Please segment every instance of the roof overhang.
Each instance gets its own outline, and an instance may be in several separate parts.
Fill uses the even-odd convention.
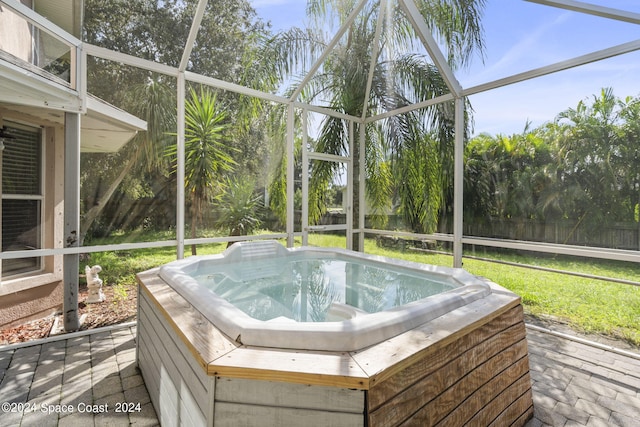
[[[146,131],[146,122],[126,112],[104,102],[90,95],[87,99],[87,111],[81,118],[81,152],[88,153],[95,153],[99,152],[106,153],[118,151],[140,131]],[[0,111],[8,111],[26,118],[31,117],[34,122],[63,126],[65,119],[65,111],[40,106],[22,105],[0,102]]]
[[[32,71],[0,56],[0,108],[33,117],[35,121],[64,125],[64,112],[81,113],[85,110],[81,120],[81,152],[116,152],[140,131],[146,131],[146,122],[91,95],[87,95],[85,100],[86,108],[83,108],[83,104],[78,92],[68,87],[54,78],[36,70]]]
[[[82,117],[81,124],[81,151],[86,152],[113,152],[117,151],[137,134],[138,131],[146,131],[147,127],[146,122],[93,96],[89,95],[87,98],[87,113]]]
[[[10,58],[0,55],[0,103],[7,103],[79,112],[82,108],[82,103],[77,91],[73,90],[66,84],[53,76],[34,67],[30,69],[26,63],[21,65],[14,62],[14,58]]]

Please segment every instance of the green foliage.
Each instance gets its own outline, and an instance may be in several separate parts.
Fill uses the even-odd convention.
[[[251,178],[245,177],[227,179],[226,191],[221,197],[217,206],[220,212],[220,216],[218,220],[218,225],[228,230],[228,236],[239,236],[251,234],[259,228],[262,223],[261,217],[263,206],[262,195],[256,193],[255,188],[255,184]]]
[[[571,276],[557,273],[535,271],[509,266],[504,266],[473,260],[465,260],[464,264],[466,269],[473,273],[487,277],[521,296],[527,313],[536,316],[562,321],[579,330],[592,333],[602,333],[627,340],[640,345],[640,321],[638,308],[640,308],[640,288],[628,285],[620,284],[594,279]],[[583,260],[569,266],[561,262],[556,265],[563,270],[591,272],[590,261]],[[636,267],[634,274],[625,278],[633,280],[640,280],[640,275]],[[616,270],[613,264],[611,270]],[[607,263],[603,262],[605,269]]]
[[[414,232],[423,233],[431,233],[435,231],[440,210],[442,206],[443,192],[441,179],[442,173],[442,165],[439,159],[438,151],[439,147],[437,141],[427,135],[415,142],[415,147],[405,151],[402,156],[398,158],[396,168],[398,175],[398,191],[400,203],[399,211],[404,217],[406,222]]]
[[[602,89],[600,94],[560,113],[554,122],[532,130],[526,129],[524,133],[511,135],[481,135],[471,140],[466,146],[465,161],[465,221],[473,221],[485,218],[503,219],[514,218],[550,221],[571,221],[587,235],[607,224],[636,221],[636,207],[640,198],[640,149],[637,142],[640,135],[640,98],[616,99],[611,89]]]
[[[82,154],[82,235],[90,231],[95,221],[106,229],[134,228],[147,219],[144,215],[130,215],[147,209],[149,218],[166,216],[165,208],[149,202],[153,197],[161,199],[175,189],[167,191],[171,167],[164,155],[166,144],[175,144],[175,139],[167,142],[167,135],[176,133],[176,79],[171,77],[156,75],[145,70],[89,56],[87,82],[89,92],[147,121],[149,132],[141,132],[117,154]],[[87,0],[84,4],[83,40],[92,44],[175,67],[180,63],[196,7],[197,0],[171,0],[159,2],[152,0]],[[266,34],[265,24],[258,19],[249,2],[245,0],[222,0],[207,3],[200,30],[188,64],[189,71],[231,82],[242,83],[244,77],[252,74],[258,40]],[[243,97],[221,91],[217,98],[227,112],[226,123],[233,127],[227,128],[229,152],[242,153],[234,158],[251,175],[261,174],[258,168],[267,148],[256,109],[248,108]],[[105,213],[105,206],[117,207],[117,215],[111,210]]]
[[[128,296],[127,286],[123,283],[120,282],[113,285],[113,298],[112,302],[115,311],[119,311],[121,303],[127,300],[129,295]]]
[[[445,198],[451,194],[444,190],[451,182],[451,174],[442,174],[453,162],[453,110],[449,103],[394,116],[367,126],[353,126],[354,145],[350,147],[351,130],[345,120],[327,116],[320,125],[320,135],[312,146],[313,151],[343,156],[352,153],[354,160],[354,219],[360,210],[358,177],[360,168],[359,142],[363,133],[367,171],[365,188],[367,201],[378,225],[384,225],[384,215],[391,211],[394,198],[400,201],[402,210],[415,231],[434,230]],[[321,68],[300,89],[300,98],[311,103],[321,102],[335,111],[362,118],[438,97],[449,92],[446,82],[427,57],[410,52],[411,47],[419,41],[415,30],[395,2],[372,2],[365,5],[346,32],[345,37],[331,50]],[[309,28],[303,30],[295,28],[266,41],[264,58],[272,61],[261,69],[280,74],[282,81],[294,80],[294,86],[286,92],[291,94],[297,89],[298,73],[305,72],[329,42],[325,36],[327,26],[344,23],[358,3],[350,1],[315,0],[308,3]],[[480,17],[485,2],[479,0],[452,2],[417,2],[421,13],[447,50],[450,62],[454,67],[464,65],[474,52],[482,52],[482,32]],[[315,162],[310,171],[309,210],[310,222],[315,222],[326,210],[326,192],[340,168],[336,162]],[[427,159],[422,151],[428,138],[430,146],[439,148],[428,152],[433,155]],[[410,191],[413,184],[425,187],[417,194]],[[394,183],[392,177],[405,176],[401,183]],[[385,27],[376,35],[378,22]],[[274,178],[282,182],[285,175],[279,174]],[[424,173],[419,179],[417,173]]]
[[[189,193],[206,201],[211,200],[217,191],[216,182],[222,173],[231,171],[236,163],[228,151],[226,131],[229,125],[225,122],[228,113],[219,104],[216,96],[209,88],[202,88],[198,94],[192,87],[189,92],[189,98],[185,105],[185,188]],[[171,148],[170,153],[175,155],[175,149]]]
[[[84,34],[83,40],[96,45],[142,58],[177,67],[180,63],[198,1],[194,0],[135,0],[89,0],[85,1]],[[265,32],[265,25],[257,19],[255,12],[247,0],[220,0],[208,2],[204,15],[198,37],[189,60],[189,67],[191,71],[229,81],[237,82],[243,70],[237,66],[255,41],[246,35]],[[107,93],[111,79],[106,79],[102,84]],[[110,65],[109,70],[104,70],[105,75],[113,70]]]
[[[225,122],[227,115],[218,103],[216,95],[209,89],[201,87],[199,94],[192,87],[189,92],[189,98],[185,105],[185,188],[190,205],[191,217],[191,237],[195,239],[197,226],[201,220],[204,212],[213,201],[224,193],[224,174],[232,171],[236,163],[228,151],[226,131],[229,125]],[[177,156],[177,145],[168,146],[167,154],[175,160]],[[192,245],[192,254],[195,254],[195,245]]]
[[[489,136],[485,134],[476,137],[467,144],[465,156],[465,210],[468,220],[489,216],[499,218],[544,218],[549,212],[549,204],[542,204],[543,190],[549,179],[546,168],[551,160],[550,148],[539,131],[527,129],[523,134]]]

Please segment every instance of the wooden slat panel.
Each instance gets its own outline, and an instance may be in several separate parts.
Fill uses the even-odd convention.
[[[484,342],[453,359],[437,371],[426,377],[387,401],[381,406],[370,414],[371,425],[396,425],[413,416],[421,417],[423,425],[432,425],[456,407],[458,403],[452,404],[458,399],[463,400],[483,384],[511,365],[514,361],[527,356],[527,346],[524,337],[524,325],[518,324]],[[512,380],[506,385],[511,384]]]
[[[473,401],[470,405],[461,405],[446,418],[436,425],[439,427],[447,426],[454,427],[464,425],[486,427],[501,414],[518,396],[527,395],[526,393],[531,390],[531,378],[528,372],[506,388],[494,382],[488,383],[473,394],[469,399]],[[501,377],[496,377],[496,382],[502,382]],[[477,407],[479,412],[472,413]],[[534,404],[529,399],[529,406]]]
[[[189,399],[188,393],[182,392],[180,394],[164,369],[157,353],[152,346],[147,345],[148,337],[144,332],[145,324],[139,324],[138,329],[138,339],[140,343],[139,350],[139,366],[153,405],[157,412],[159,419],[163,425],[176,425],[180,422],[184,425],[202,426],[206,425],[206,420],[203,418],[204,414],[197,408],[195,403],[192,401],[185,405],[183,401],[185,397]],[[178,413],[183,419],[178,420]],[[180,412],[177,408],[178,402],[180,406]],[[162,381],[162,389],[160,384]]]
[[[207,377],[202,368],[192,361],[191,364],[184,356],[184,352],[191,357],[189,352],[183,348],[182,352],[178,347],[183,344],[176,336],[168,331],[161,323],[161,318],[157,317],[146,298],[142,297],[140,303],[140,310],[138,323],[144,337],[149,339],[149,343],[145,345],[148,349],[153,363],[160,368],[160,375],[158,379],[160,386],[160,408],[160,412],[164,411],[163,407],[168,401],[163,394],[169,393],[171,397],[171,406],[176,410],[181,406],[189,406],[189,412],[197,411],[203,413],[209,408],[207,400],[208,393],[207,388],[208,384]],[[190,401],[195,401],[198,405],[193,405]],[[201,414],[195,418],[202,418]]]
[[[159,379],[160,375],[159,366],[153,363],[146,343],[147,338],[143,335],[141,335],[141,329],[139,326],[137,330],[138,352],[138,366],[140,370],[154,407],[157,408],[159,404]]]
[[[369,387],[368,379],[366,375],[347,353],[324,352],[318,351],[302,351],[254,347],[243,347],[238,351],[234,351],[217,360],[209,366],[209,374],[229,378],[240,378],[294,383],[357,389],[363,390]]]
[[[212,361],[237,348],[238,344],[233,341],[212,325],[205,317],[161,279],[153,269],[147,272],[138,274],[137,279],[140,285],[140,292],[149,295],[150,299],[192,353],[198,363],[204,368]]]
[[[165,368],[165,366],[161,365],[159,379],[160,383],[159,398],[159,406],[155,408],[161,425],[180,425],[180,413],[178,409],[180,396],[176,386],[171,379]]]
[[[141,303],[142,308],[140,315],[142,326],[146,330],[146,334],[150,337],[155,352],[159,355],[161,365],[175,366],[175,370],[171,369],[170,373],[174,382],[186,381],[195,396],[203,396],[207,394],[208,378],[203,369],[193,361],[185,357],[186,354],[192,359],[190,353],[184,347],[179,339],[161,324],[161,319],[155,316],[153,312],[149,312],[150,306],[146,306],[146,300]],[[200,406],[203,411],[207,407],[206,402],[202,401]]]
[[[159,421],[164,425],[177,425],[177,404],[178,396],[176,388],[171,381],[167,381],[168,377],[159,357],[152,345],[148,344],[149,339],[144,330],[144,329],[139,321],[137,330],[139,343],[139,367],[141,371],[154,408],[158,416]]]
[[[139,351],[141,351],[140,368],[156,412],[159,420],[164,425],[178,425],[178,401],[179,397],[176,387],[170,379],[159,357],[154,348],[150,348],[144,344]],[[137,330],[140,331],[140,325]]]
[[[364,414],[364,391],[359,390],[341,389],[333,387],[313,386],[275,382],[238,379],[227,379],[219,378],[216,383],[216,401],[232,403],[241,403],[268,406],[277,406],[293,408],[320,410],[327,410],[335,412],[344,412],[360,414]]]
[[[319,426],[326,427],[363,427],[364,421],[362,414],[335,413],[330,412],[298,409],[280,408],[273,408],[261,406],[230,403],[216,403],[214,426],[219,427],[245,427],[268,426],[305,427]]]
[[[192,394],[184,390],[186,386],[183,381],[180,388],[180,417],[181,425],[188,427],[202,427],[207,425],[204,413],[200,409]],[[206,398],[206,395],[198,397]]]
[[[512,427],[524,427],[531,418],[533,418],[534,414],[534,409],[533,404],[531,404],[527,410],[516,420],[514,422],[511,426]],[[527,394],[531,395],[532,393],[533,392],[529,391],[525,394]],[[531,402],[532,402],[532,398],[531,397]]]
[[[148,335],[156,334],[159,339],[166,339],[170,340],[171,348],[166,350],[175,357],[172,352],[178,351],[181,360],[185,362],[197,380],[200,386],[206,389],[208,384],[208,378],[206,374],[206,370],[199,365],[191,353],[180,338],[171,327],[167,325],[164,318],[154,311],[154,306],[150,304],[147,298],[141,300],[141,316],[145,316],[148,321],[146,327],[151,330]]]
[[[522,339],[526,332],[522,323],[523,316],[522,307],[518,305],[487,324],[480,327],[474,331],[443,347],[432,351],[421,351],[423,358],[415,361],[412,365],[406,365],[404,370],[387,379],[372,386],[368,396],[368,403],[369,411],[372,412],[378,407],[426,376],[436,371],[464,352],[488,340],[506,329],[517,325],[518,335],[514,337],[515,341]],[[511,343],[503,344],[502,349]]]
[[[430,402],[413,415],[402,426],[414,425],[427,426],[441,425],[452,426],[458,426],[463,425],[487,403],[483,400],[490,401],[487,397],[498,393],[508,387],[528,372],[527,357],[523,358],[492,378],[495,372],[491,372],[493,363],[505,362],[512,363],[506,359],[512,355],[506,355],[502,361],[492,360],[473,372],[467,377]],[[480,392],[476,390],[485,390]]]
[[[514,420],[518,421],[522,416],[532,412],[533,408],[532,401],[532,392],[530,388],[521,396],[507,407],[490,425],[490,427],[499,427],[507,425],[513,425]]]
[[[513,403],[518,402],[521,398],[523,403],[519,403],[523,408],[521,413],[524,413],[528,407],[532,405],[530,390],[531,390],[531,381],[528,374],[519,379],[499,394],[490,402],[481,409],[481,411],[474,415],[465,425],[483,427],[489,426],[499,415]],[[520,416],[515,416],[514,420],[518,418]],[[514,398],[521,396],[517,400]],[[512,424],[509,421],[507,425]],[[505,419],[501,421],[507,422]]]
[[[155,350],[152,338],[147,331],[148,327],[141,319],[142,310],[139,310],[137,330],[138,350],[138,364],[148,389],[152,401],[157,412],[159,413],[160,403],[161,364],[161,361],[158,354]],[[143,303],[140,298],[139,304]]]
[[[475,335],[469,333],[515,307],[520,307],[520,298],[513,294],[495,291],[492,294],[480,300],[475,301],[452,312],[448,313],[412,330],[368,348],[352,353],[354,360],[369,374],[371,387],[395,375],[407,367],[425,358],[428,353],[438,354],[451,343],[466,335]]]
[[[433,411],[433,420],[437,421],[448,419],[447,425],[463,425],[471,416],[480,411],[490,397],[500,392],[528,373],[528,358],[525,356],[487,382],[482,383],[491,372],[481,372],[471,375],[468,381],[461,382],[460,387],[453,388],[428,405]]]

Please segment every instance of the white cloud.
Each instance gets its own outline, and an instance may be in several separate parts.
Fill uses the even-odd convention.
[[[563,13],[552,20],[546,21],[532,29],[527,29],[520,33],[525,35],[514,40],[515,34],[503,34],[495,35],[487,41],[489,52],[485,65],[478,65],[468,72],[466,76],[462,76],[460,80],[468,80],[467,86],[472,86],[505,77],[513,74],[553,63],[566,58],[560,58],[553,45],[549,43],[548,36],[563,25],[569,17],[569,13]]]

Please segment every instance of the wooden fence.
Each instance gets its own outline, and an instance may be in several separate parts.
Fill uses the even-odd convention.
[[[597,247],[615,249],[640,250],[640,225],[636,222],[624,222],[604,224],[600,227],[595,228],[591,226],[579,225],[572,221],[543,222],[532,220],[510,219],[483,219],[476,221],[465,221],[463,234],[467,236],[561,244]],[[333,213],[324,216],[320,222],[324,224],[345,224],[345,214]],[[386,228],[390,230],[398,230],[407,231],[400,216],[391,214]],[[438,232],[445,233],[451,233],[450,226],[443,225]],[[372,224],[367,221],[366,227],[372,228]]]
[[[598,227],[579,225],[569,221],[543,222],[532,220],[496,220],[465,222],[464,227],[464,234],[469,236],[498,238],[516,240],[585,246],[599,247],[615,249],[640,250],[640,227],[638,223],[631,222],[604,224]]]

